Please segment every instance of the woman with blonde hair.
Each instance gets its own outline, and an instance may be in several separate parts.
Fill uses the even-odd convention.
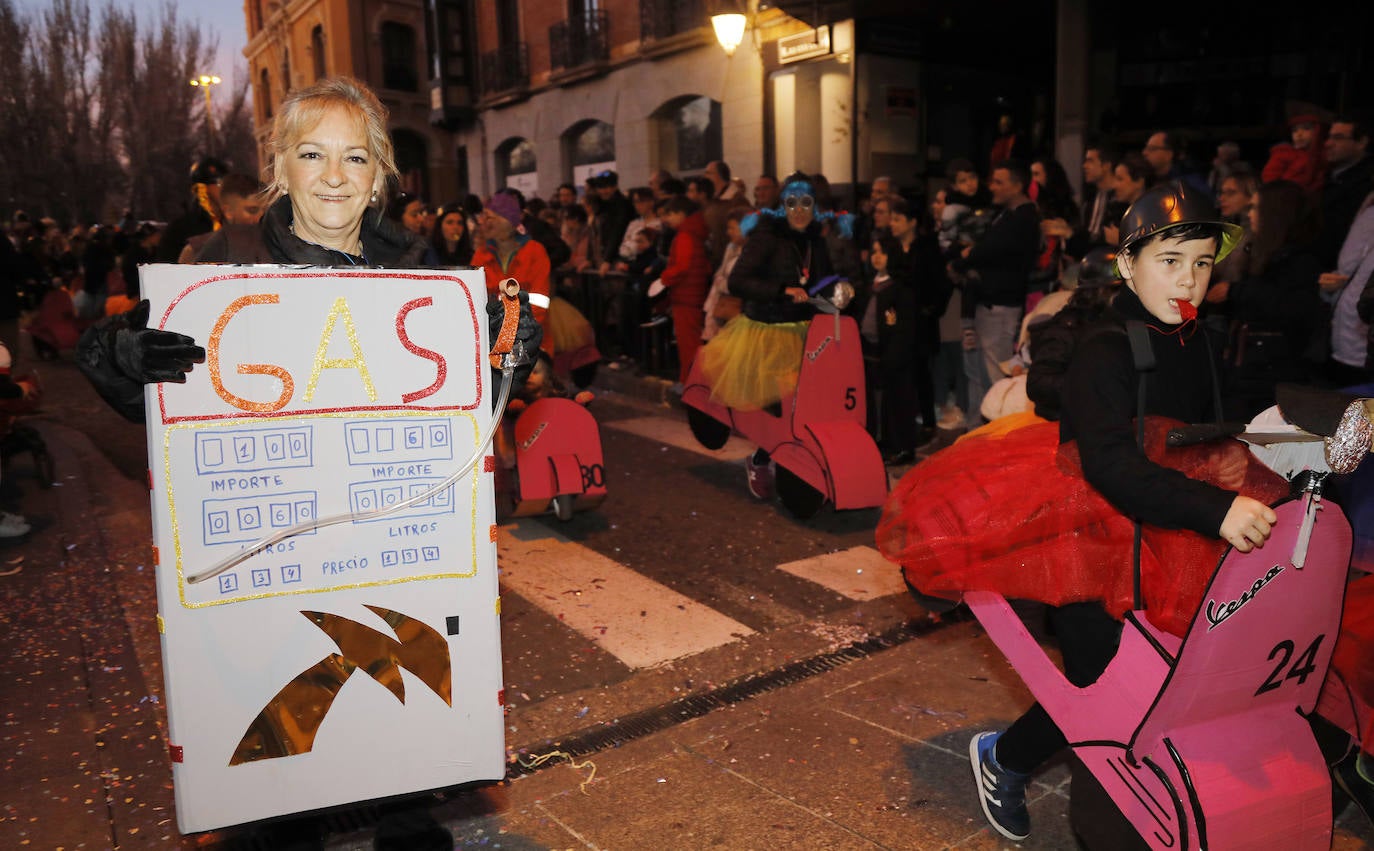
[[[291,93],[284,101],[273,122],[267,146],[270,158],[265,181],[267,209],[255,239],[233,245],[220,232],[210,239],[197,258],[198,262],[277,263],[320,265],[419,267],[429,245],[426,240],[383,215],[382,202],[388,181],[397,177],[393,146],[387,128],[387,111],[367,85],[348,77],[332,77]]]

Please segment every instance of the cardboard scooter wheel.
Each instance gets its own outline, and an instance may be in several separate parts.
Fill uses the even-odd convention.
[[[686,408],[689,426],[695,438],[707,449],[715,450],[723,447],[728,440],[731,432],[730,427],[703,411],[689,405]]]
[[[553,498],[552,503],[553,511],[558,520],[565,522],[571,520],[574,512],[573,508],[574,500],[574,494],[563,494]]]
[[[813,487],[795,474],[780,465],[775,465],[775,488],[780,500],[785,508],[797,519],[804,520],[811,518],[819,511],[826,501],[826,495]]]

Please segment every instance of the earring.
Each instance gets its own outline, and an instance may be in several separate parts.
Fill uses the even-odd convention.
[[[378,193],[375,189],[371,195],[370,203],[376,204],[378,200]]]

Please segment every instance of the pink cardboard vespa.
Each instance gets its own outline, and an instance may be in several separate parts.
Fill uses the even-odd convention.
[[[847,283],[826,279],[811,289],[811,303],[820,312],[810,321],[795,394],[784,398],[776,410],[739,411],[713,401],[709,380],[703,373],[700,352],[693,365],[682,396],[694,436],[709,449],[722,447],[733,430],[770,454],[776,465],[776,487],[781,502],[795,516],[804,520],[814,515],[828,500],[838,509],[866,508],[881,505],[887,493],[887,477],[879,450],[865,428],[866,415],[864,377],[858,327],[854,320],[839,313],[853,294]],[[836,292],[828,299],[815,297],[817,293],[832,286]]]
[[[1245,848],[1326,849],[1331,841],[1331,785],[1329,771],[1305,716],[1316,710],[1341,621],[1352,533],[1340,508],[1321,499],[1322,482],[1329,470],[1348,472],[1369,450],[1368,414],[1357,401],[1364,423],[1355,440],[1357,451],[1326,451],[1330,467],[1319,458],[1278,473],[1310,467],[1302,497],[1276,506],[1278,520],[1266,545],[1244,553],[1229,549],[1210,581],[1189,629],[1182,639],[1154,627],[1141,609],[1127,614],[1118,653],[1096,683],[1082,689],[1072,686],[1043,652],[1001,594],[966,592],[964,599],[1066,737],[1075,755],[1148,848]],[[1075,829],[1089,845],[1120,848],[1124,840],[1105,819],[1096,823],[1075,806]],[[1256,442],[1301,440],[1302,432],[1243,436]]]

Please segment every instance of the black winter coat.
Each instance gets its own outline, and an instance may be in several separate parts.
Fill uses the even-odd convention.
[[[888,256],[888,274],[892,283],[875,294],[880,344],[884,358],[907,360],[938,353],[940,345],[939,323],[952,290],[945,271],[937,240],[932,234],[917,237],[909,252],[904,251],[895,239],[884,239],[884,249]],[[888,316],[896,320],[889,324]]]
[[[366,265],[399,268],[413,268],[421,266],[429,246],[427,240],[399,226],[395,221],[371,211],[365,212],[362,221],[361,238],[364,262],[345,253],[302,240],[291,232],[293,213],[289,198],[281,197],[264,214],[258,232],[258,241],[252,242],[231,239],[229,233],[223,228],[208,240],[196,258],[198,262],[219,263],[271,263],[295,265],[330,266]]]
[[[821,226],[813,222],[805,231],[797,231],[789,226],[784,218],[760,214],[758,221],[748,235],[728,280],[729,292],[743,300],[743,314],[756,321],[775,323],[809,320],[815,310],[807,304],[796,304],[782,294],[787,287],[812,285],[833,274],[833,268]]]

